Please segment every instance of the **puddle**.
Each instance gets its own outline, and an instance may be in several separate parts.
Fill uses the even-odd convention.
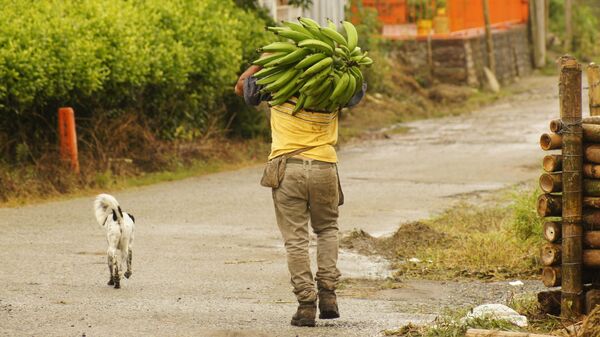
[[[362,255],[349,251],[341,249],[339,253],[338,262],[338,266],[344,278],[375,279],[384,279],[392,276],[390,264],[386,259],[375,256],[368,256]]]

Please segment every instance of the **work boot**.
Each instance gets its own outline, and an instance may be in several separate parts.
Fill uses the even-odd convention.
[[[291,321],[291,325],[296,326],[306,326],[313,327],[315,326],[316,306],[316,302],[306,302],[300,301],[297,311],[293,316]]]
[[[334,319],[340,317],[335,291],[333,290],[320,289],[318,294],[319,302],[319,319]]]

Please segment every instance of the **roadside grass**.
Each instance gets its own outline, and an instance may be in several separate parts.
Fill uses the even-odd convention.
[[[522,186],[491,196],[491,200],[482,205],[460,202],[432,219],[404,224],[391,236],[376,238],[361,230],[356,230],[343,237],[340,246],[367,255],[380,255],[389,259],[395,271],[394,277],[398,279],[409,278],[440,280],[472,279],[489,280],[504,280],[518,278],[527,279],[537,277],[541,269],[539,262],[539,248],[542,241],[542,224],[535,211],[535,202],[538,191],[530,187]]]
[[[474,278],[486,280],[500,280],[516,278],[529,278],[539,275],[539,245],[542,239],[542,224],[535,211],[535,198],[539,194],[537,190],[520,188],[503,194],[497,202],[490,205],[478,206],[462,202],[450,208],[440,215],[432,219],[424,221],[432,230],[441,234],[446,238],[446,243],[441,245],[416,246],[412,257],[403,252],[396,266],[398,276],[416,276],[437,279],[445,279],[459,277]],[[410,262],[410,258],[418,258],[421,262],[416,263]]]
[[[75,176],[66,168],[59,168],[60,173],[52,172],[46,175],[55,174],[65,181],[63,190],[49,189],[50,184],[44,184],[43,181],[49,178],[35,175],[40,172],[33,166],[23,167],[18,172],[6,170],[5,172],[10,172],[10,184],[22,187],[16,188],[13,193],[6,195],[4,200],[0,199],[0,207],[15,207],[27,204],[70,199],[74,197],[90,196],[102,192],[115,191],[201,176],[213,173],[236,170],[263,162],[262,154],[267,152],[269,145],[262,140],[253,140],[223,143],[216,145],[217,149],[199,159],[192,158],[186,159],[172,160],[166,169],[153,172],[137,172],[127,168],[128,163],[121,163],[119,168],[111,168],[103,170],[86,169],[82,167],[82,172],[79,176]],[[6,177],[0,176],[0,186]]]

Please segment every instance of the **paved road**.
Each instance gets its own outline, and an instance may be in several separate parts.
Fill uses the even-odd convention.
[[[118,291],[108,287],[104,233],[93,221],[92,197],[10,209],[0,209],[0,336],[185,336],[376,336],[383,330],[411,321],[431,320],[431,312],[417,314],[411,301],[437,303],[450,295],[433,284],[413,282],[394,294],[386,291],[367,298],[344,297],[340,299],[342,319],[318,322],[317,329],[295,328],[288,325],[296,306],[289,285],[283,248],[275,222],[270,192],[258,185],[261,167],[243,169],[115,193],[124,208],[136,216],[137,226],[133,261],[135,274]],[[390,233],[402,222],[426,217],[451,205],[456,196],[502,188],[511,184],[535,179],[542,154],[536,145],[539,134],[546,129],[546,121],[558,114],[555,79],[532,78],[522,81],[523,94],[468,115],[409,123],[409,133],[347,146],[340,153],[340,170],[347,200],[340,221],[343,233],[358,227],[375,234]],[[384,275],[383,264],[345,252],[340,263],[345,276],[359,277]],[[478,301],[493,300],[482,293]]]

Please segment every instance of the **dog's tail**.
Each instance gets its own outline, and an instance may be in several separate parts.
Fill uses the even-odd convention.
[[[113,220],[121,224],[123,220],[123,213],[121,209],[117,200],[113,196],[106,194],[99,194],[96,198],[94,202],[94,206],[95,216],[98,223],[102,226],[104,226],[109,216],[112,216]]]

